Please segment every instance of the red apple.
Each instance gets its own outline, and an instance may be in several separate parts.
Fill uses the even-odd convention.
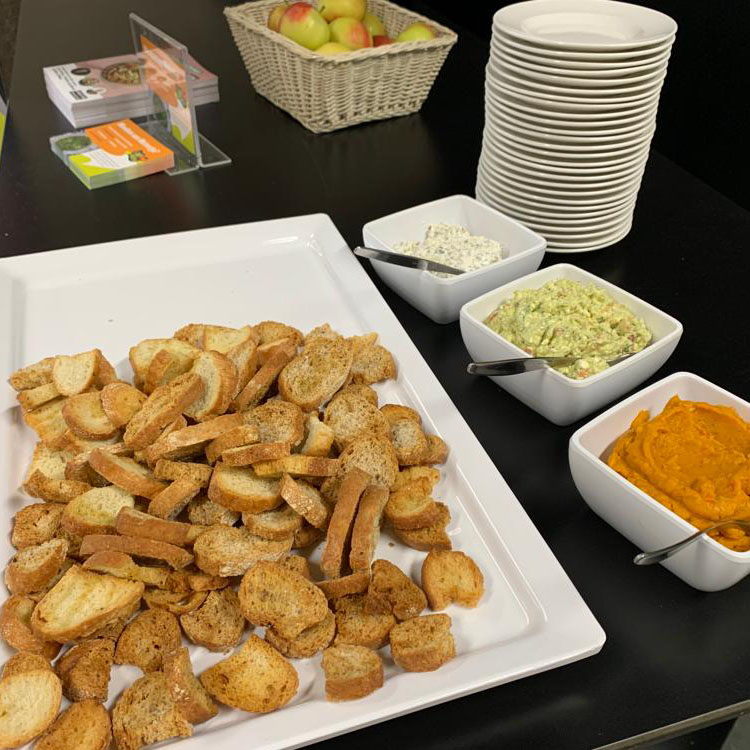
[[[377,35],[373,37],[373,46],[376,47],[382,46],[394,43],[393,39],[386,35]]]
[[[317,10],[307,3],[297,2],[288,7],[281,18],[279,31],[284,36],[311,50],[315,50],[330,40],[330,31],[329,26]]]
[[[287,3],[282,3],[273,8],[268,17],[267,25],[270,30],[278,32],[279,30],[281,18],[289,7]]]
[[[340,43],[352,50],[354,50],[373,46],[373,41],[371,36],[364,24],[360,21],[353,18],[339,18],[330,23],[331,41]]]

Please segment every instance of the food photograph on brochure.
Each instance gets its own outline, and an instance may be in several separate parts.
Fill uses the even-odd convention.
[[[737,157],[744,101],[709,82],[723,78],[744,91],[750,64],[741,36],[750,18],[745,8],[700,8],[673,0],[498,0],[471,8],[438,0],[191,1],[3,0],[0,42],[0,481],[6,503],[0,607],[0,750],[139,750],[150,747],[291,749],[395,746],[417,750],[553,748],[557,750],[736,750],[750,745],[745,622],[750,569],[750,398],[744,312],[750,208]]]

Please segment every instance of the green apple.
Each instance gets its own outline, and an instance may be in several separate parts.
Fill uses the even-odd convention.
[[[366,12],[366,0],[319,0],[317,8],[326,21],[330,22],[343,17],[353,18],[357,20],[362,20]]]
[[[329,56],[347,53],[351,51],[349,48],[337,42],[329,42],[314,50],[319,54]]]
[[[385,36],[386,34],[385,28],[380,18],[371,13],[367,12],[362,20],[368,30],[373,37],[378,36]]]
[[[373,46],[372,38],[368,30],[362,22],[353,18],[346,17],[334,20],[330,25],[330,37],[332,41],[337,42],[347,47],[351,50],[355,50]]]
[[[281,3],[273,8],[268,17],[267,25],[270,30],[278,32],[279,30],[281,18],[289,7],[287,3]]]
[[[421,22],[416,22],[405,29],[397,36],[396,41],[401,42],[424,41],[434,39],[436,35],[432,28]]]
[[[330,29],[325,20],[317,10],[307,3],[298,2],[289,6],[281,18],[279,31],[283,35],[293,41],[311,50],[315,50],[330,40]]]

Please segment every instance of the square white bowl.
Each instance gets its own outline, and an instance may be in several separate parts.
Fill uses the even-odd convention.
[[[512,297],[515,291],[523,289],[537,289],[550,280],[567,279],[598,286],[644,321],[653,334],[652,342],[641,351],[602,372],[581,380],[574,380],[550,368],[516,375],[490,378],[498,385],[555,424],[566,425],[576,421],[632,389],[656,372],[673,352],[684,330],[679,321],[637,297],[606,281],[573,265],[556,264],[495,289],[465,304],[460,312],[461,333],[466,347],[474,361],[486,361],[530,356],[528,354],[489,328],[483,321],[499,304]]]
[[[649,410],[652,416],[659,414],[672,396],[677,395],[683,400],[701,401],[733,407],[744,420],[750,421],[750,403],[692,373],[678,372],[657,382],[611,408],[576,431],[569,442],[569,462],[573,478],[580,493],[592,510],[642,550],[659,549],[681,540],[695,532],[696,528],[631,483],[607,465],[606,460],[615,441],[629,428],[632,421],[642,409]],[[705,536],[660,564],[694,588],[705,591],[723,590],[750,574],[750,552],[738,552],[725,547],[709,537]]]
[[[395,245],[404,241],[422,241],[429,225],[439,223],[456,224],[465,227],[471,234],[479,235],[498,241],[503,247],[505,257],[498,263],[448,279],[438,278],[429,272],[397,266],[375,260],[370,261],[375,271],[388,286],[413,306],[437,323],[449,323],[458,319],[461,306],[468,301],[498,286],[535,271],[541,263],[546,247],[546,239],[515,220],[469,196],[454,195],[413,207],[369,222],[363,228],[363,240],[365,245],[379,249],[395,251]]]

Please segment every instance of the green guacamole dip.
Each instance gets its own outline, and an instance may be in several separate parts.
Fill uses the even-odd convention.
[[[555,367],[559,372],[573,379],[583,379],[607,369],[609,360],[623,355],[640,351],[650,343],[652,335],[644,322],[597,286],[564,279],[547,282],[541,288],[516,291],[511,299],[498,306],[484,321],[486,325],[501,336],[533,356],[576,356],[575,364]]]

